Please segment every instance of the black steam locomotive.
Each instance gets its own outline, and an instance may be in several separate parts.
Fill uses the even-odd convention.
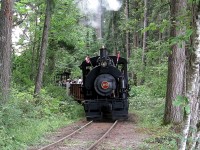
[[[82,71],[83,80],[82,91],[84,101],[83,102],[84,108],[86,115],[87,120],[95,120],[110,119],[114,120],[121,119],[128,119],[128,105],[129,107],[128,98],[128,85],[127,66],[127,62],[124,58],[117,56],[108,56],[108,52],[106,48],[102,48],[100,51],[100,56],[90,58],[86,58],[82,63],[80,67]]]

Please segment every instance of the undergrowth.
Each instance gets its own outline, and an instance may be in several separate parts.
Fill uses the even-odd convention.
[[[163,126],[162,124],[164,112],[165,99],[163,98],[159,98],[152,95],[152,89],[148,88],[145,86],[136,86],[138,87],[133,87],[131,88],[129,101],[130,101],[130,109],[129,111],[137,115],[139,120],[138,119],[138,123],[142,131],[145,132],[151,136],[145,141],[145,144],[142,144],[140,147],[141,150],[170,150],[176,150],[177,148],[177,139],[178,135],[171,131],[171,127],[170,125],[166,126]]]
[[[64,89],[57,87],[52,86],[42,90],[42,91],[39,97],[35,98],[32,96],[33,88],[28,89],[24,92],[20,92],[15,89],[12,90],[12,95],[8,103],[0,108],[0,150],[11,150],[15,149],[16,150],[27,149],[27,147],[35,144],[40,142],[41,137],[47,132],[49,132],[66,125],[82,117],[83,117],[83,111],[82,106],[73,101],[71,97],[66,96]]]

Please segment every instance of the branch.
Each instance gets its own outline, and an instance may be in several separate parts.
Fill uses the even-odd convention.
[[[24,18],[18,21],[14,24],[13,23],[13,27],[15,27],[23,23],[27,17],[28,15],[27,13]]]

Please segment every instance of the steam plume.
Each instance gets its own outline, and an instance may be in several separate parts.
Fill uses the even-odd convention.
[[[87,24],[85,21],[85,24],[89,25],[97,29],[97,28],[101,28],[101,21],[99,21],[99,16],[101,16],[102,12],[102,8],[104,8],[108,11],[118,11],[121,7],[122,5],[121,0],[79,0],[79,3],[77,0],[78,6],[79,8],[84,15],[88,17]]]

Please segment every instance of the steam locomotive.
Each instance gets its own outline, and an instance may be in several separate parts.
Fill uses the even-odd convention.
[[[128,100],[128,85],[127,66],[127,62],[124,58],[117,56],[108,56],[108,52],[106,48],[100,48],[100,56],[90,58],[88,57],[81,63],[80,67],[82,71],[83,82],[82,89],[83,99],[83,104],[87,120],[95,120],[110,119],[114,120],[121,119],[128,119],[128,109],[129,105]]]

